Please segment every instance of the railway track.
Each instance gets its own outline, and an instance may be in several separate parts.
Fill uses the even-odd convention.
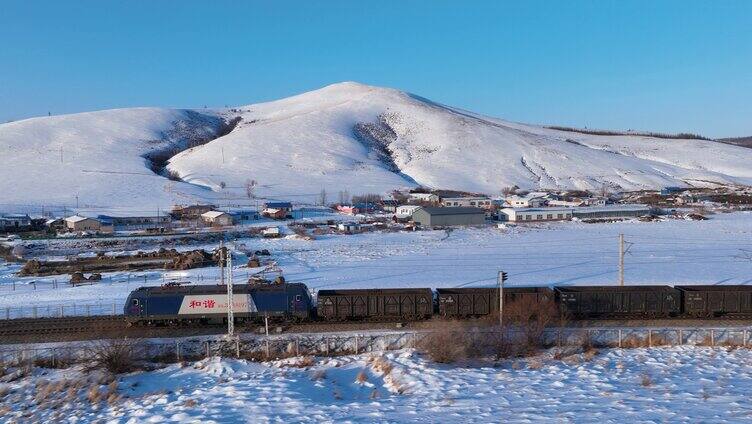
[[[153,327],[135,326],[129,327],[122,316],[89,316],[73,317],[0,320],[0,344],[32,343],[82,340],[91,340],[122,337],[137,338],[162,337],[184,337],[222,334],[227,330],[225,325],[188,325]],[[406,329],[418,330],[435,328],[440,322],[433,320],[411,322],[393,321],[368,322],[370,321],[275,323],[269,323],[269,334],[284,333],[315,333]],[[653,320],[592,320],[568,323],[569,328],[648,327],[729,327],[752,326],[752,320],[710,319],[657,319]],[[264,324],[255,323],[236,326],[236,331],[248,333],[264,334]]]
[[[122,316],[91,316],[89,317],[40,318],[30,319],[32,318],[5,320],[0,321],[0,340],[4,340],[7,337],[35,335],[68,334],[72,333],[93,332],[102,332],[118,330],[123,330],[127,328],[125,320]]]

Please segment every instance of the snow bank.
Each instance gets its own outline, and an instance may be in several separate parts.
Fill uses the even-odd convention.
[[[697,422],[747,421],[752,404],[747,393],[752,374],[748,365],[752,357],[749,349],[675,348],[607,350],[597,355],[578,355],[555,361],[550,353],[528,359],[457,366],[436,365],[410,350],[393,352],[382,356],[362,355],[316,360],[312,365],[301,368],[282,362],[259,364],[239,360],[212,358],[184,366],[176,364],[160,370],[123,375],[114,383],[98,382],[74,370],[36,372],[33,376],[0,385],[0,397],[6,418],[21,418],[25,421],[50,421],[75,416],[82,422],[272,422],[400,422],[413,421],[436,422],[566,422]],[[46,381],[56,382],[65,389],[40,396],[38,390],[47,387]],[[87,395],[93,383],[110,401]],[[87,385],[74,383],[84,378]]]

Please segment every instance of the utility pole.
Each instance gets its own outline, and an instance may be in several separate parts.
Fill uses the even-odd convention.
[[[497,276],[497,280],[499,287],[499,327],[503,335],[503,282],[507,280],[507,272],[499,271]]]
[[[228,273],[229,279],[227,286],[227,307],[228,337],[232,337],[234,334],[234,321],[233,298],[233,278],[232,257],[231,253],[227,255],[228,265]]]
[[[225,276],[224,267],[225,257],[224,244],[224,240],[220,241],[220,277],[221,285],[225,285]]]
[[[624,286],[624,256],[625,252],[624,245],[624,235],[619,233],[619,271],[618,278],[619,286]]]

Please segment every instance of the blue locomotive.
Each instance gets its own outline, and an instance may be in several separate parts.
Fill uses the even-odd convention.
[[[124,314],[131,323],[157,324],[162,323],[191,323],[214,324],[226,322],[227,314],[227,287],[223,285],[191,285],[169,284],[163,286],[141,287],[130,293],[124,307]],[[306,286],[300,283],[283,283],[281,284],[238,284],[233,286],[233,310],[236,321],[240,323],[260,320],[265,317],[287,321],[306,320],[310,318],[314,309],[313,302]]]

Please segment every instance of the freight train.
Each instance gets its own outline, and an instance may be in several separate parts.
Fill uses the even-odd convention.
[[[259,321],[265,318],[283,322],[308,321],[364,321],[397,320],[408,321],[428,319],[434,316],[453,319],[481,317],[499,314],[499,288],[415,288],[319,290],[315,302],[306,285],[299,283],[233,285],[233,313],[238,323]],[[523,301],[528,308],[538,304],[553,305],[559,314],[573,320],[594,319],[718,318],[752,318],[752,286],[555,286],[551,287],[504,287],[504,307]],[[130,323],[153,325],[182,323],[215,324],[226,322],[228,304],[225,285],[176,285],[141,287],[132,292],[127,299],[124,314]]]

